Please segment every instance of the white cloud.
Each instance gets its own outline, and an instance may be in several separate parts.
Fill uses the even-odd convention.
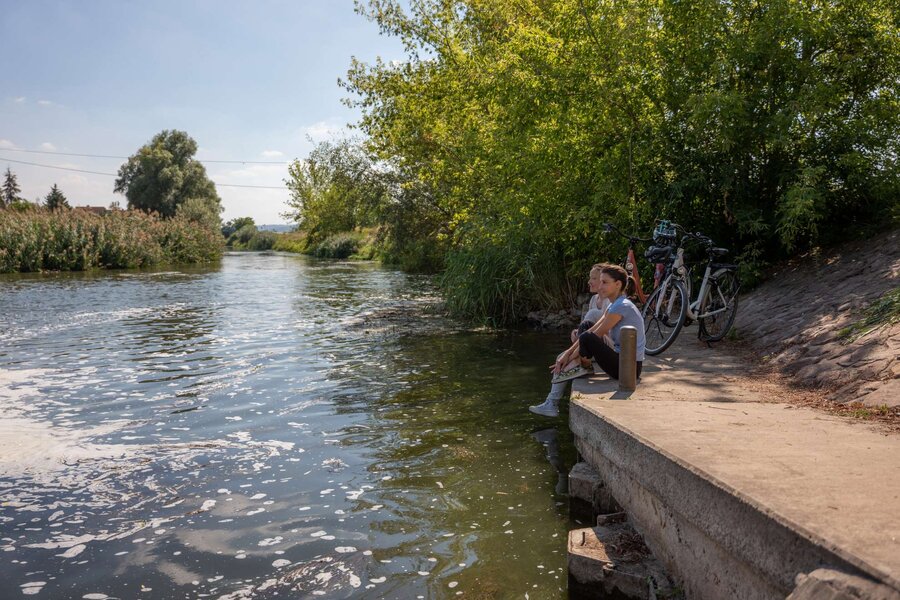
[[[57,150],[56,146],[53,143],[49,142],[45,142],[40,145],[41,150],[52,152]]]
[[[9,140],[5,139],[0,139],[0,149],[14,149],[17,147],[14,143]]]
[[[13,101],[16,103],[21,104],[25,102],[26,101],[26,97],[22,96],[18,97],[13,98]]]
[[[266,150],[261,153],[261,157],[270,158],[275,158],[284,156],[283,152],[276,150]]]
[[[43,100],[38,100],[37,103],[42,106],[52,106],[54,103],[51,101],[41,99]]]
[[[317,143],[339,135],[345,131],[345,126],[336,120],[330,120],[328,121],[320,121],[302,129],[303,137],[311,138],[314,143]]]

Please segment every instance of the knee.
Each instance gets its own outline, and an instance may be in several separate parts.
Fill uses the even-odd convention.
[[[591,332],[583,332],[578,337],[580,343],[584,343],[586,342],[589,344],[593,343],[595,340],[599,339],[595,333]]]

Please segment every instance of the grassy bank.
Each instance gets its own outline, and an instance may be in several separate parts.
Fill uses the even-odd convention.
[[[0,209],[0,273],[45,271],[84,270],[99,268],[133,268],[167,264],[210,262],[219,259],[222,253],[222,238],[219,232],[183,218],[163,219],[138,211],[114,211],[101,215],[78,209],[54,211],[36,209],[24,212]]]
[[[301,232],[278,234],[271,249],[282,251],[306,254],[320,258],[370,260],[380,258],[376,248],[376,232],[373,228],[359,231],[341,232],[328,236],[318,243],[311,242],[309,236]]]

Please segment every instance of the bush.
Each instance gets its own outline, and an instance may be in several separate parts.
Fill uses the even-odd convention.
[[[564,262],[546,249],[537,249],[526,241],[516,244],[499,245],[483,239],[480,244],[461,247],[449,253],[440,282],[449,309],[459,315],[496,326],[511,324],[521,319],[536,306],[572,306],[574,295],[560,266]]]
[[[275,243],[276,237],[276,233],[269,231],[258,231],[255,235],[250,238],[246,245],[246,250],[255,250],[255,251],[272,249]]]
[[[308,239],[305,233],[299,232],[289,232],[291,233],[277,234],[273,249],[279,251],[298,253],[306,253],[308,250],[307,241]]]
[[[334,234],[326,238],[313,249],[312,254],[319,258],[324,258],[345,259],[356,253],[360,247],[364,236],[360,233],[356,232],[346,232]]]

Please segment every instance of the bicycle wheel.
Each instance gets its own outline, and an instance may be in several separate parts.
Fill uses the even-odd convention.
[[[684,324],[687,310],[687,293],[683,282],[669,280],[654,291],[645,304],[642,313],[645,330],[645,353],[652,356],[660,354],[673,343]]]
[[[738,304],[739,281],[734,271],[725,271],[710,280],[710,288],[703,306],[699,312],[705,316],[699,318],[700,338],[705,341],[719,341],[725,337],[733,325],[736,315]]]

